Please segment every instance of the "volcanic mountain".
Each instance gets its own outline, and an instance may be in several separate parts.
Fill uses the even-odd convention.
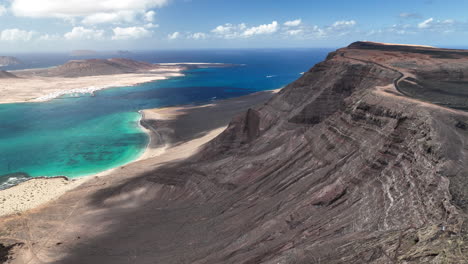
[[[468,52],[427,47],[358,42],[330,54],[325,61],[316,65],[299,79],[286,87],[263,106],[251,109],[233,119],[226,130],[189,159],[154,168],[150,172],[136,175],[120,173],[116,180],[111,177],[96,180],[60,198],[60,202],[53,203],[28,213],[2,220],[4,237],[14,238],[5,248],[14,243],[24,243],[15,256],[17,263],[26,260],[39,263],[41,258],[52,257],[59,263],[387,263],[465,263],[468,249],[468,159],[468,115],[464,110],[468,105]]]
[[[132,73],[151,70],[158,67],[149,63],[137,61],[129,59],[119,58],[113,58],[111,59],[99,59],[77,60],[70,61],[64,64],[47,70],[47,76],[68,77],[78,77],[87,76],[104,75],[119,74]]]

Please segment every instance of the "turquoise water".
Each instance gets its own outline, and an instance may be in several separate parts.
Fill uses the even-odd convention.
[[[128,87],[113,88],[96,92],[94,96],[88,95],[77,97],[65,97],[41,103],[0,104],[0,188],[4,188],[30,177],[47,176],[60,176],[77,177],[96,173],[136,160],[143,152],[149,139],[138,124],[140,116],[137,110],[193,103],[202,103],[214,100],[240,96],[259,91],[279,88],[300,77],[300,73],[308,70],[311,66],[324,58],[327,52],[323,50],[284,50],[280,52],[240,51],[233,54],[204,54],[205,61],[244,64],[246,65],[227,68],[198,69],[185,72],[185,76]],[[198,60],[195,54],[188,58],[174,56],[174,60],[183,61]],[[12,177],[11,173],[22,173]]]

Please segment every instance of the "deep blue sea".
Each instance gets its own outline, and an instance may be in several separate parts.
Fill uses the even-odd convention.
[[[200,103],[240,96],[259,91],[277,89],[295,80],[315,64],[323,60],[331,49],[270,49],[266,50],[220,50],[135,52],[125,57],[153,63],[194,62],[227,63],[239,65],[234,67],[201,69],[186,71],[185,76],[128,87],[119,87],[98,91],[94,96],[66,97],[58,98],[48,102],[32,103],[4,104],[0,105],[0,189],[5,188],[31,177],[46,176],[59,176],[78,177],[96,173],[133,161],[141,155],[148,142],[148,137],[140,128],[138,122],[140,116],[137,110],[193,103]],[[7,70],[29,68],[49,67],[62,64],[71,59],[82,59],[90,57],[73,57],[63,54],[20,54],[15,56],[24,61],[23,65],[6,68]],[[103,58],[116,57],[110,53],[92,57]],[[19,175],[10,175],[13,173],[23,173]]]

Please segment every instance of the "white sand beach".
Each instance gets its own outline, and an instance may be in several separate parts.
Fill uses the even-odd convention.
[[[114,87],[127,86],[131,86],[143,83],[166,79],[172,77],[183,76],[182,71],[183,67],[178,67],[174,70],[168,71],[167,70],[161,71],[155,70],[148,73],[135,73],[127,74],[105,75],[70,78],[58,77],[45,77],[33,76],[25,78],[12,78],[0,80],[0,103],[12,103],[27,102],[46,101],[67,94],[80,94],[87,93],[91,94],[98,90]]]

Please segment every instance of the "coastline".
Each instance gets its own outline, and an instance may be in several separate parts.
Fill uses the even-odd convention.
[[[47,70],[58,66],[10,71],[19,78],[10,78],[0,79],[0,104],[35,102],[42,102],[51,100],[67,94],[93,94],[97,91],[116,87],[131,86],[176,77],[180,77],[184,76],[183,71],[195,67],[199,67],[203,68],[210,67],[229,67],[234,65],[223,63],[213,63],[194,62],[190,63],[162,63],[154,64],[155,68],[139,72],[130,73],[86,76],[78,77],[60,77],[47,75]]]
[[[131,175],[162,163],[179,160],[195,154],[203,144],[207,143],[224,131],[232,117],[246,110],[251,107],[258,106],[264,103],[281,89],[264,91],[240,97],[223,100],[214,101],[208,104],[198,105],[187,105],[141,110],[138,124],[149,137],[147,145],[138,158],[126,164],[95,174],[74,178],[61,177],[39,178],[33,178],[5,190],[0,190],[0,217],[22,213],[31,209],[38,208],[56,200],[61,196],[81,186],[87,186],[97,179],[104,178],[113,180],[125,170],[130,171]],[[186,129],[190,127],[197,124],[194,129]]]
[[[89,76],[72,78],[58,77],[40,77],[36,76],[11,79],[4,79],[0,80],[1,85],[0,90],[0,104],[14,103],[41,102],[50,100],[68,94],[91,94],[99,90],[125,86],[134,86],[139,84],[162,80],[173,77],[179,77],[184,76],[182,72],[185,68],[177,66],[177,70],[169,71],[155,71],[147,73],[135,73],[108,75]]]

